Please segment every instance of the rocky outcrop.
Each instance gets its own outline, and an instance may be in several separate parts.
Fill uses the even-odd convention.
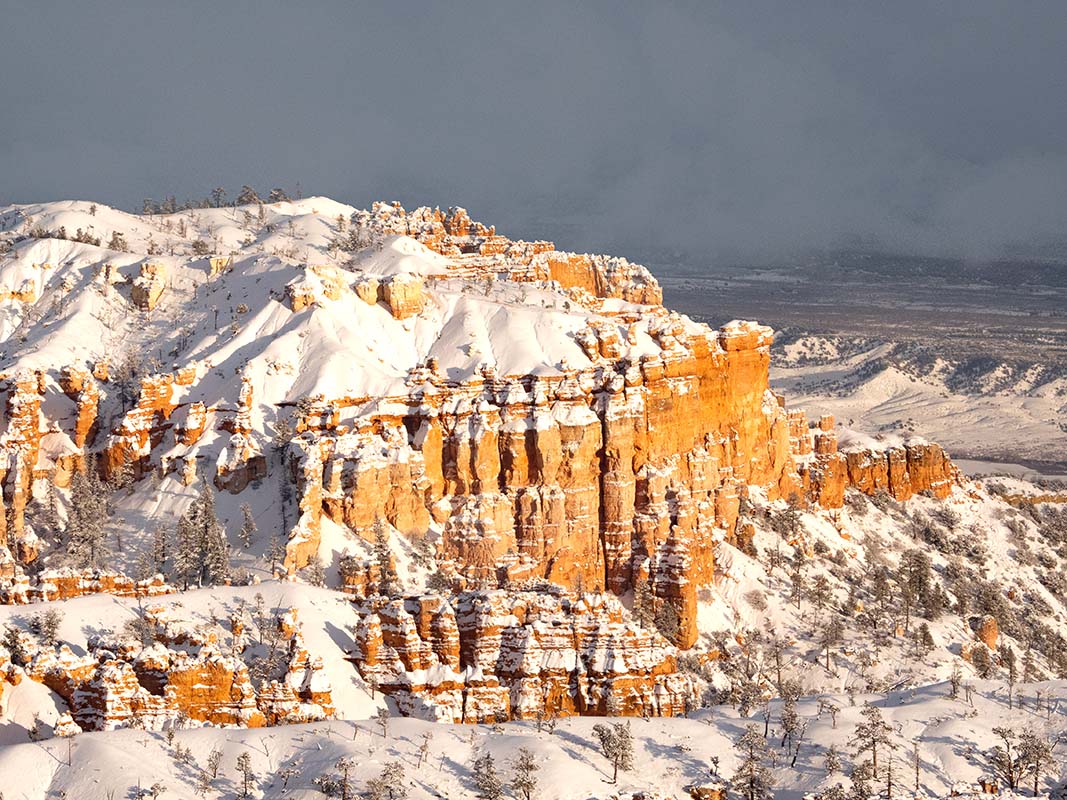
[[[64,736],[83,730],[110,730],[123,727],[158,729],[179,722],[250,727],[322,720],[334,716],[332,690],[321,659],[308,651],[296,623],[295,613],[289,612],[277,629],[288,656],[276,678],[269,675],[257,692],[250,677],[248,666],[239,655],[249,646],[240,620],[233,626],[229,655],[224,652],[217,631],[172,618],[169,608],[152,605],[144,610],[145,629],[154,641],[147,646],[127,635],[103,634],[90,638],[88,654],[76,655],[65,643],[56,648],[42,647],[33,637],[23,636],[23,649],[30,655],[24,674],[47,686],[68,703],[72,722]],[[24,671],[11,666],[6,650],[0,647],[0,707],[2,711],[3,680],[19,681]]]
[[[438,208],[421,207],[408,212],[398,203],[375,202],[369,211],[358,211],[353,216],[351,224],[364,230],[369,241],[388,235],[404,235],[415,239],[431,250],[446,256],[459,268],[480,267],[489,274],[499,271],[523,281],[554,280],[566,289],[575,289],[598,298],[616,298],[634,303],[658,305],[662,302],[662,293],[658,284],[645,268],[621,258],[556,251],[553,243],[542,241],[535,242],[513,241],[497,234],[495,228],[472,220],[465,209],[456,206],[443,212]]]
[[[322,305],[328,301],[338,300],[347,289],[351,275],[335,267],[324,265],[308,265],[304,271],[303,277],[288,284],[285,289],[293,312],[300,312],[316,304]]]
[[[64,393],[77,404],[77,416],[72,435],[73,441],[76,447],[83,450],[92,444],[97,431],[97,417],[100,398],[100,392],[95,379],[89,371],[75,367],[67,367],[61,372],[60,385]]]
[[[382,300],[388,307],[394,318],[399,319],[404,319],[417,314],[421,311],[425,300],[424,295],[423,280],[417,276],[406,274],[399,274],[379,284],[379,292]]]
[[[142,378],[136,406],[125,414],[113,433],[108,438],[101,464],[104,475],[108,478],[115,475],[128,464],[137,478],[151,470],[151,450],[162,442],[169,419],[178,406],[177,391],[183,378],[170,374],[157,374]]]
[[[920,492],[929,492],[939,498],[946,498],[961,481],[960,473],[947,454],[938,444],[916,441],[879,450],[861,449],[844,452],[847,469],[847,483],[869,495],[883,490],[897,500],[903,501]]]
[[[559,252],[551,243],[510,240],[458,208],[405,210],[397,204],[377,204],[340,226],[329,257],[370,244],[383,245],[338,266],[264,255],[209,263],[212,278],[202,286],[204,261],[195,260],[197,300],[187,308],[219,330],[197,343],[168,338],[152,357],[195,352],[197,360],[142,378],[131,409],[129,363],[66,366],[58,377],[28,370],[10,379],[0,467],[15,545],[12,562],[36,558],[36,541],[21,533],[23,510],[35,477],[62,485],[92,447],[98,419],[113,420],[99,462],[105,477],[175,476],[188,487],[204,475],[220,490],[240,495],[267,475],[268,455],[295,495],[279,505],[288,534],[284,567],[292,575],[324,551],[321,533],[328,518],[370,542],[380,522],[404,536],[432,542],[437,565],[457,590],[512,586],[543,579],[573,591],[626,593],[646,581],[657,609],[678,620],[673,641],[684,648],[696,639],[696,593],[714,579],[716,547],[752,536],[738,516],[747,495],[838,510],[849,487],[904,499],[918,491],[947,496],[960,477],[940,447],[914,441],[879,450],[840,449],[832,417],[815,424],[768,389],[771,330],[754,323],[734,321],[715,330],[661,307],[659,286],[646,269],[619,258]],[[362,598],[382,588],[373,564],[350,562],[341,570],[347,592]],[[138,282],[165,282],[166,274],[146,259]],[[235,328],[218,327],[217,313],[228,300]],[[190,264],[168,258],[177,285]],[[253,514],[265,510],[267,492],[252,492]],[[364,337],[348,317],[382,328]],[[27,594],[12,579],[11,596]],[[133,491],[152,492],[147,480]]]
[[[150,311],[155,309],[166,287],[168,271],[166,266],[160,263],[146,262],[141,264],[139,275],[131,284],[131,302],[142,310]]]
[[[118,572],[92,569],[80,570],[67,568],[44,570],[37,574],[32,581],[18,568],[9,578],[0,579],[0,604],[23,604],[56,600],[64,600],[91,594],[108,594],[120,597],[152,597],[168,594],[176,591],[160,574],[144,580],[137,580]]]
[[[675,650],[656,633],[633,626],[616,598],[595,593],[573,597],[548,592],[465,592],[451,601],[439,595],[384,601],[369,609],[357,632],[352,657],[364,678],[395,699],[403,712],[449,722],[479,722],[534,718],[540,713],[559,714],[682,715],[690,689],[686,678],[676,672]]]

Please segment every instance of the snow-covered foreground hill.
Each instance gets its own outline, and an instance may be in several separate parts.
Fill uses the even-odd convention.
[[[539,730],[534,722],[468,726],[437,725],[412,719],[390,719],[386,731],[374,721],[339,721],[256,730],[182,730],[173,734],[127,730],[15,745],[0,750],[4,798],[125,798],[159,783],[167,788],[163,798],[194,798],[213,749],[222,753],[217,776],[209,781],[206,797],[240,797],[243,779],[235,764],[242,753],[250,755],[255,798],[322,798],[315,779],[339,775],[338,760],[351,758],[350,784],[358,794],[391,763],[400,763],[408,798],[477,798],[480,792],[471,774],[475,760],[488,751],[505,783],[514,775],[512,763],[521,747],[530,748],[538,765],[536,797],[546,800],[582,800],[653,791],[657,797],[687,798],[687,787],[717,785],[737,768],[738,756],[733,745],[748,724],[765,729],[761,712],[744,719],[729,707],[695,711],[689,719],[628,719],[634,742],[633,769],[620,772],[617,786],[609,783],[613,770],[601,752],[592,728],[604,719],[576,718],[560,720],[553,731]],[[847,773],[866,702],[879,708],[892,732],[881,761],[893,764],[894,797],[946,797],[993,774],[986,752],[998,742],[991,726],[1001,725],[1057,738],[1067,735],[1062,699],[1050,713],[1048,697],[1067,697],[1067,683],[1060,681],[1017,686],[1018,702],[1009,711],[999,684],[978,681],[968,697],[951,698],[947,682],[883,695],[804,697],[796,709],[807,730],[794,765],[792,749],[781,748],[781,702],[771,703],[769,733],[774,796],[791,800],[850,781],[839,771],[827,775],[827,752],[834,747]],[[1062,763],[1049,773],[1058,782],[1067,776]],[[825,709],[827,703],[837,705],[836,722]],[[1042,779],[1042,792],[1052,783]]]

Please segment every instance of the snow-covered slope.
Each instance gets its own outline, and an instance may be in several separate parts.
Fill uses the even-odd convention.
[[[771,373],[774,385],[804,406],[822,408],[850,426],[872,433],[918,433],[977,463],[966,465],[974,473],[995,471],[998,467],[983,462],[1001,462],[1019,459],[1037,463],[1037,467],[1017,471],[1065,477],[1063,464],[1067,438],[1067,376],[1045,364],[1014,364],[1009,353],[1002,354],[1004,360],[984,359],[969,362],[930,357],[929,348],[919,349],[870,341],[857,341],[837,336],[803,335],[779,346]]]

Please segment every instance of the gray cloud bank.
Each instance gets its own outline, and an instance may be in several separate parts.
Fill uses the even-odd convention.
[[[777,258],[803,250],[860,242],[902,251],[987,257],[1017,246],[1033,247],[1067,239],[1067,9],[1061,1],[799,2],[583,3],[128,2],[39,3],[7,4],[0,13],[0,202],[80,197],[136,208],[143,197],[200,197],[216,185],[295,186],[363,206],[380,197],[415,204],[461,204],[510,235],[553,235],[565,246],[622,252],[664,249],[724,259]]]

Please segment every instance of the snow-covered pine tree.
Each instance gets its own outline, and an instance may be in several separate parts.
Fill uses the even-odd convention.
[[[643,577],[634,582],[634,596],[632,608],[632,614],[634,621],[643,628],[651,629],[654,623],[654,601],[648,579]]]
[[[406,800],[408,793],[403,766],[400,761],[392,761],[387,763],[378,777],[367,782],[368,795],[368,800]]]
[[[108,555],[104,525],[107,515],[107,502],[108,492],[97,471],[95,458],[90,455],[81,471],[75,473],[71,482],[70,505],[65,536],[68,542],[68,551],[75,564],[80,567],[97,567],[103,564]]]
[[[526,747],[519,747],[517,753],[517,757],[513,765],[514,773],[511,783],[512,791],[522,800],[532,800],[538,782],[535,774],[540,767],[532,751]]]
[[[598,724],[593,727],[593,732],[600,744],[603,755],[611,762],[613,769],[612,784],[616,783],[619,770],[628,771],[633,768],[633,742],[629,722],[608,725]]]
[[[503,800],[505,795],[502,782],[496,769],[494,761],[490,753],[486,751],[475,760],[472,769],[474,781],[478,789],[478,797],[482,800]]]
[[[393,564],[389,543],[389,536],[387,523],[379,517],[375,520],[374,527],[375,542],[374,547],[375,558],[379,569],[379,593],[388,597],[394,597],[400,594],[401,589],[399,577]]]
[[[1053,747],[1051,742],[1031,730],[1027,730],[1020,735],[1018,748],[1020,767],[1020,779],[1027,774],[1032,777],[1033,783],[1032,787],[1034,796],[1038,795],[1041,778],[1052,770],[1056,763],[1053,757]]]
[[[892,729],[884,720],[880,710],[876,706],[866,703],[861,713],[865,721],[856,726],[855,733],[853,739],[856,757],[866,752],[870,753],[873,772],[876,779],[878,772],[878,754],[887,750],[891,750],[894,746],[890,736]]]
[[[178,521],[178,545],[175,557],[175,572],[185,584],[195,581],[198,586],[222,583],[229,575],[229,557],[224,532],[215,512],[214,493],[206,479],[200,494]]]
[[[252,545],[257,529],[251,506],[247,503],[241,505],[241,509],[243,520],[239,535],[242,545],[247,549]]]
[[[239,797],[244,798],[251,797],[256,783],[256,777],[252,766],[251,757],[248,752],[243,752],[238,757],[236,763],[237,770],[241,779],[240,793]]]
[[[276,533],[272,533],[269,542],[266,556],[269,563],[272,575],[276,572],[278,567],[284,564],[286,549],[278,537]]]
[[[768,754],[766,741],[756,726],[749,724],[735,745],[740,761],[732,779],[732,786],[747,800],[767,800],[771,797],[774,784],[773,776],[765,763]]]
[[[181,584],[183,589],[188,589],[189,585],[197,581],[200,569],[199,540],[192,520],[185,515],[179,518],[173,555],[171,576],[174,581]]]

